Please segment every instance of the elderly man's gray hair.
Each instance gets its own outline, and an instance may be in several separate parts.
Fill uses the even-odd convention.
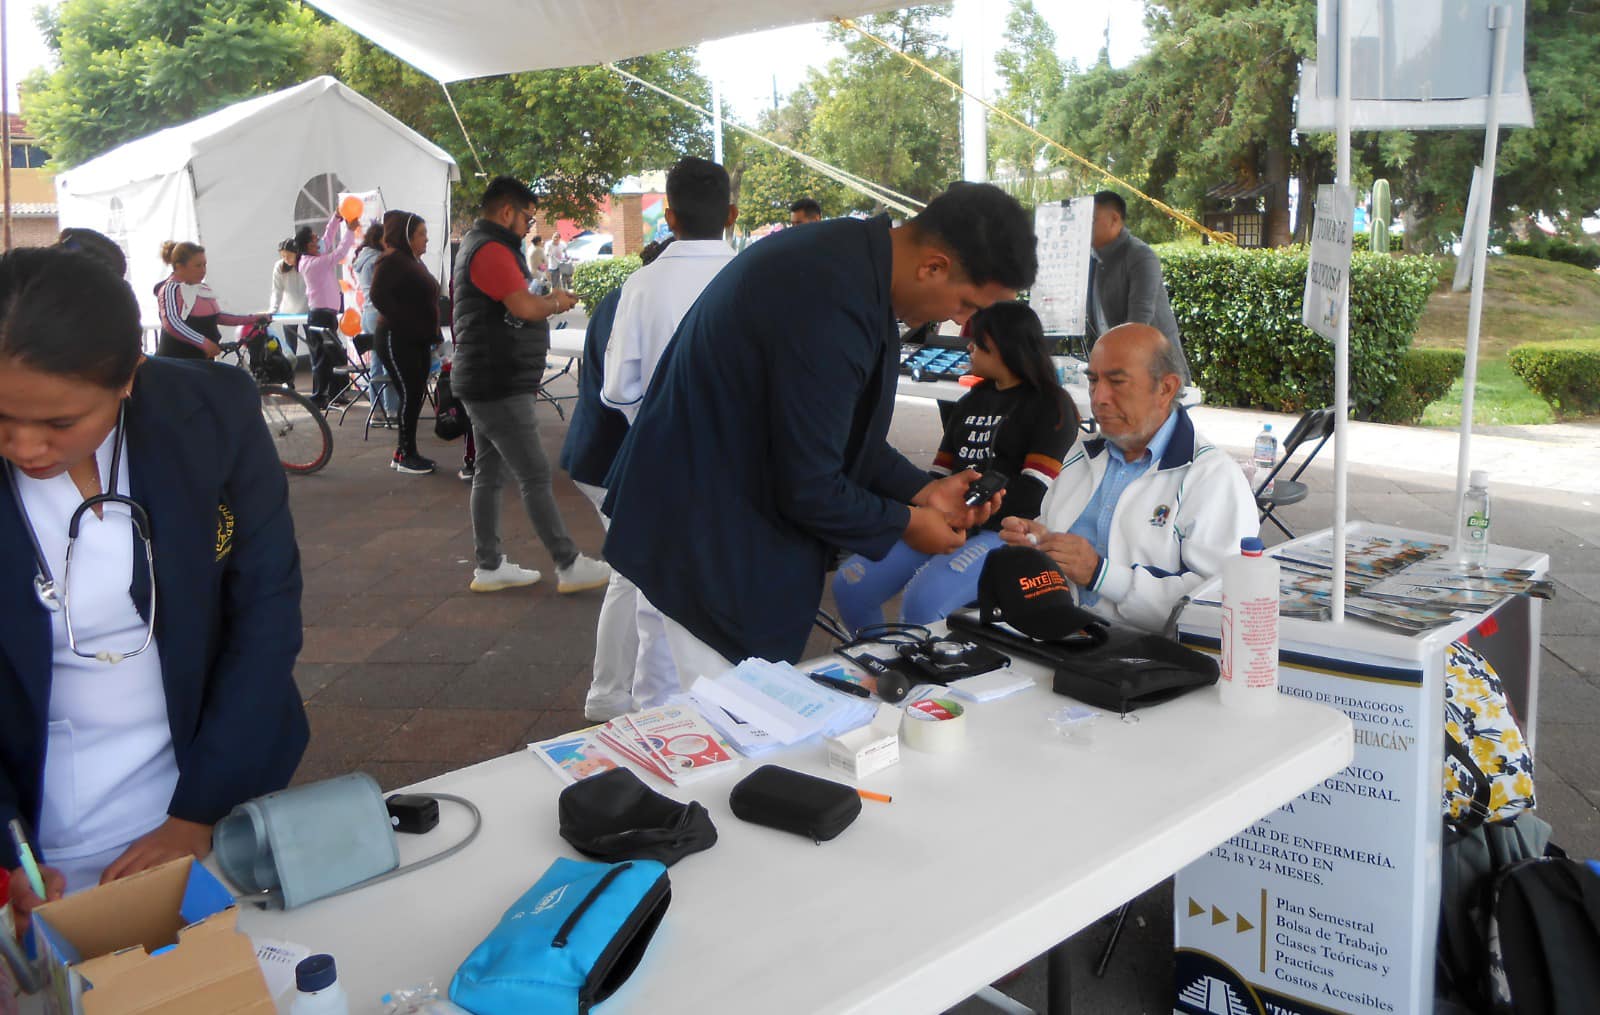
[[[1182,380],[1187,374],[1185,358],[1178,345],[1165,335],[1160,335],[1159,340],[1153,352],[1150,365],[1152,379],[1158,383],[1168,374],[1175,374]]]

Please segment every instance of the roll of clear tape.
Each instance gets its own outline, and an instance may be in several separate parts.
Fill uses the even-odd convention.
[[[912,749],[929,753],[944,753],[959,749],[965,744],[965,710],[960,704],[950,698],[930,698],[910,704],[904,709],[900,729],[901,740]]]

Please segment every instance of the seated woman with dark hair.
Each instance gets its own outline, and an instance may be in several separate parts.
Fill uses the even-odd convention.
[[[987,552],[1003,545],[999,532],[1004,517],[1034,518],[1078,432],[1079,418],[1074,404],[1059,383],[1038,316],[1024,303],[1002,301],[974,314],[967,324],[972,373],[984,379],[955,404],[931,472],[939,477],[969,468],[1002,473],[1009,480],[1001,507],[954,552],[936,556],[918,551],[901,541],[879,562],[855,555],[838,568],[832,586],[841,618],[851,632],[883,622],[882,604],[903,590],[901,621],[927,625],[976,598],[978,578]]]
[[[173,859],[210,853],[212,825],[239,803],[288,784],[307,742],[309,729],[292,673],[301,642],[301,576],[285,478],[248,373],[227,366],[141,356],[139,310],[130,288],[98,259],[56,248],[16,250],[0,258],[0,466],[7,489],[0,499],[0,823],[23,818],[43,856],[49,897],[135,873]],[[24,916],[41,901],[21,875],[11,877],[11,900]],[[8,837],[0,837],[0,864],[12,870],[19,862]]]

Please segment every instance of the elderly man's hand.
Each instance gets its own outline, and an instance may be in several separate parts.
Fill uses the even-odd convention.
[[[1100,564],[1100,557],[1088,541],[1077,535],[1051,532],[1040,522],[1013,517],[1003,520],[1000,534],[1003,541],[1011,545],[1032,546],[1044,551],[1057,564],[1068,579],[1080,587],[1086,587],[1092,582]]]

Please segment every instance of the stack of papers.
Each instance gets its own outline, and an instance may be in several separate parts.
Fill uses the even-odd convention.
[[[598,728],[596,735],[602,744],[618,752],[648,771],[675,785],[688,785],[738,766],[740,759],[697,710],[687,705],[670,704],[620,717]]]
[[[719,711],[751,731],[741,735],[766,745],[785,746],[820,737],[834,736],[871,722],[876,710],[870,701],[834,692],[812,682],[805,673],[786,663],[777,663],[751,658],[715,678],[698,677],[691,690],[694,698],[708,706],[713,717]]]
[[[986,702],[1000,699],[1034,686],[1033,676],[1004,669],[951,681],[947,685],[950,691],[958,696],[974,702]]]
[[[620,767],[621,761],[598,740],[598,726],[529,745],[528,749],[537,756],[565,783],[573,784],[586,778]]]

